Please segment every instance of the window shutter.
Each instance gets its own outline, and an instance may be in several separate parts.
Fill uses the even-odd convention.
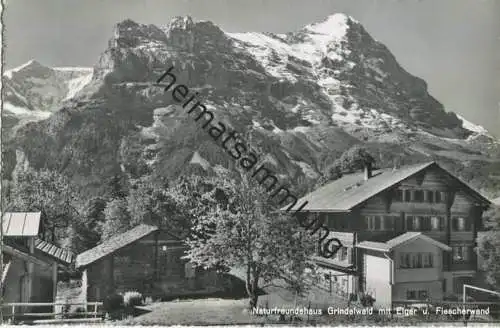
[[[427,202],[432,203],[434,202],[434,195],[433,191],[428,190],[426,193],[427,195]]]
[[[466,261],[470,260],[471,256],[470,257],[472,248],[470,247],[464,246],[463,249],[463,260]]]
[[[410,231],[413,230],[413,216],[407,216],[406,219],[406,230]]]
[[[445,230],[445,218],[441,216],[440,218],[439,216],[439,228],[441,231]]]
[[[466,231],[470,231],[472,228],[472,224],[471,219],[470,217],[466,217],[465,219],[464,217],[465,223],[465,229]]]
[[[368,228],[368,217],[364,216],[365,217],[360,217],[362,218],[361,221],[361,226],[362,230],[367,230]]]

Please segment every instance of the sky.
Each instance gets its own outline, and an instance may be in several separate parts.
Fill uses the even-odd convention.
[[[386,45],[405,69],[412,74],[422,78],[428,83],[430,93],[442,103],[446,109],[460,114],[472,122],[482,125],[500,138],[500,0],[245,0],[26,0],[7,0],[3,21],[5,25],[4,41],[6,69],[18,66],[33,58],[47,66],[93,66],[106,48],[115,24],[128,18],[140,23],[164,25],[174,16],[190,15],[194,20],[210,20],[227,32],[263,31],[281,33],[296,30],[307,24],[323,20],[326,16],[339,12],[345,13],[360,21],[372,36]]]

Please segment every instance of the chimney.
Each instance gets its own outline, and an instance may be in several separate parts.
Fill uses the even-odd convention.
[[[365,162],[364,171],[364,180],[368,180],[369,179],[372,177],[372,163],[370,162]]]

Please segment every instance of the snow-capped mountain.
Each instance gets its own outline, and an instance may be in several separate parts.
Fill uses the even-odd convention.
[[[4,116],[21,121],[34,121],[48,118],[55,111],[61,108],[64,101],[73,98],[85,85],[89,83],[92,77],[92,68],[68,67],[58,67],[52,68],[45,66],[34,60],[32,60],[20,66],[6,71],[3,73],[4,95]]]
[[[103,178],[119,173],[135,178],[145,175],[172,177],[193,169],[205,172],[234,169],[233,160],[195,124],[184,109],[176,105],[171,96],[152,83],[172,65],[178,81],[198,93],[204,104],[231,127],[245,134],[264,161],[282,177],[300,183],[313,181],[343,151],[355,144],[363,143],[378,157],[380,166],[388,165],[397,158],[408,162],[437,159],[465,172],[467,167],[500,162],[497,142],[483,129],[448,111],[428,93],[425,81],[410,74],[400,66],[387,47],[372,38],[359,22],[344,14],[335,14],[318,23],[314,23],[286,34],[260,33],[233,33],[224,31],[210,21],[194,21],[189,17],[176,17],[164,26],[144,25],[128,20],[118,23],[109,42],[92,70],[61,82],[57,99],[64,105],[47,119],[19,130],[12,148],[23,151],[31,164],[38,167],[48,167],[63,171],[86,185],[98,185]],[[10,73],[25,89],[23,96],[28,92],[37,93],[38,88],[27,75],[19,75],[24,69]],[[73,85],[86,86],[78,92],[78,101],[63,101],[74,96],[70,91],[71,80]],[[54,111],[56,100],[37,100],[45,110]],[[63,70],[36,68],[48,77]]]

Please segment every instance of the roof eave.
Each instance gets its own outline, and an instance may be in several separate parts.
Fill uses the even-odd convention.
[[[348,213],[352,211],[352,209],[311,209],[305,208],[307,209],[302,209],[298,212],[304,212],[319,213],[317,212],[326,213]],[[275,213],[289,213],[292,211],[288,211],[283,209],[278,209],[280,210],[275,211]],[[295,213],[295,211],[292,212]]]
[[[370,246],[362,245],[358,244],[354,247],[365,249],[371,250],[378,251],[382,252],[387,253],[391,251],[392,247],[388,249],[384,249]]]

